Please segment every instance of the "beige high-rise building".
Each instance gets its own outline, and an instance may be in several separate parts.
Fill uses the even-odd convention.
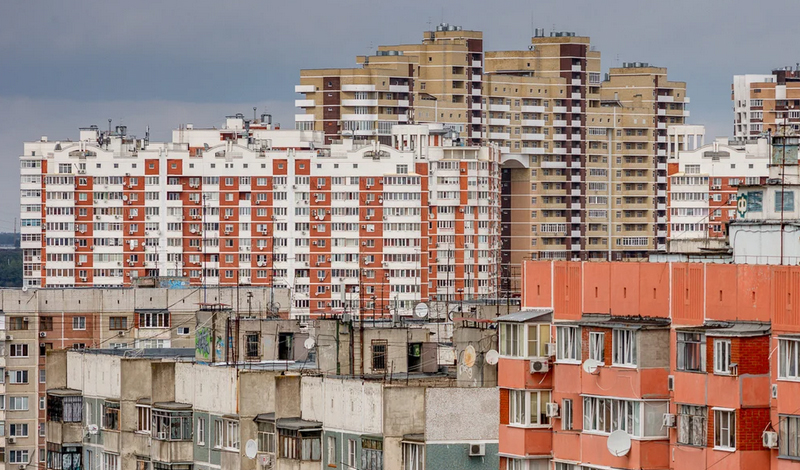
[[[741,140],[753,139],[765,133],[777,134],[779,128],[785,124],[796,131],[800,130],[800,64],[794,69],[790,66],[772,70],[772,74],[760,75],[737,75],[733,77],[732,92],[732,100],[734,104],[734,137]]]
[[[503,291],[514,291],[518,273],[513,272],[523,259],[645,259],[650,252],[666,249],[667,227],[667,166],[668,145],[682,149],[682,139],[671,144],[667,137],[667,126],[686,124],[686,83],[668,80],[666,68],[635,62],[613,68],[601,80],[600,53],[590,45],[590,39],[570,32],[553,32],[548,35],[538,28],[528,47],[524,50],[483,52],[481,33],[442,25],[426,35],[422,44],[414,46],[381,46],[378,55],[363,61],[362,75],[391,57],[396,71],[400,62],[408,66],[410,105],[403,118],[411,122],[437,121],[450,126],[471,142],[494,143],[502,153],[502,263]],[[307,114],[298,116],[298,125],[326,131],[326,137],[336,138],[340,131],[323,119],[321,111],[307,108]],[[319,101],[318,86],[310,77],[320,71],[302,71],[299,90]],[[376,115],[377,124],[366,135],[381,135],[382,115]],[[370,85],[377,90],[384,84],[383,79]],[[338,107],[326,107],[324,113],[335,113]],[[340,78],[357,73],[337,71]],[[341,125],[349,126],[348,119],[341,118]]]

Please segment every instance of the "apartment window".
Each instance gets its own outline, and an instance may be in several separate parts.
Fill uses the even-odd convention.
[[[368,438],[362,438],[361,443],[361,470],[383,470],[383,441],[381,440]]]
[[[40,369],[39,372],[39,383],[46,383],[46,369]]]
[[[40,317],[40,331],[53,331],[53,317],[52,317],[46,316],[48,317]]]
[[[632,330],[614,329],[612,338],[613,342],[612,346],[613,352],[613,365],[635,366],[637,362],[636,332]]]
[[[274,454],[276,441],[275,438],[275,424],[270,422],[257,422],[258,432],[258,448],[259,452],[264,452]],[[335,459],[333,460],[329,460],[329,463],[335,463]]]
[[[177,334],[180,336],[188,336],[190,333],[190,328],[188,327],[179,327],[177,330]]]
[[[707,415],[707,408],[703,406],[687,405],[678,405],[678,444],[706,447],[707,429],[706,425]]]
[[[800,416],[779,415],[779,456],[784,457],[789,457],[800,458]]]
[[[352,439],[348,439],[348,445],[347,464],[349,468],[354,468],[356,464],[356,451],[357,453],[356,441]]]
[[[572,399],[562,399],[561,420],[561,426],[562,430],[573,430],[573,404]]]
[[[47,395],[47,420],[57,422],[70,423],[81,422],[83,419],[83,402],[81,396],[61,396]],[[25,405],[27,410],[27,396]]]
[[[550,340],[550,324],[527,324],[501,323],[499,345],[501,355],[513,357],[542,357],[546,356],[546,345]]]
[[[278,334],[278,360],[292,360],[294,356],[293,351],[293,346],[294,342],[293,333],[283,332]]]
[[[170,328],[170,312],[163,310],[159,310],[152,312],[140,312],[135,314],[139,316],[138,327],[143,328]]]
[[[604,364],[604,348],[605,334],[601,332],[589,332],[589,358],[600,362]]]
[[[28,396],[9,396],[8,399],[7,411],[28,411]]]
[[[663,414],[667,412],[669,402],[663,401],[640,401],[613,399],[602,397],[584,397],[583,410],[583,430],[592,432],[609,433],[618,430],[622,430],[635,437],[668,437],[668,429],[663,427]]]
[[[109,317],[109,330],[127,330],[127,317]]]
[[[206,422],[205,418],[197,418],[197,443],[200,447],[205,445],[205,426]]]
[[[240,446],[239,425],[238,421],[230,419],[220,419],[215,422],[215,430],[218,434],[215,438],[215,446],[228,450],[238,450]]]
[[[677,332],[677,370],[700,372],[704,370],[705,366],[705,356],[706,346],[705,335],[701,333],[689,333]]]
[[[11,450],[7,452],[9,457],[8,462],[28,465],[29,455],[29,450]],[[116,468],[112,470],[120,470]],[[106,470],[105,468],[102,470]]]
[[[321,461],[321,431],[301,431],[289,429],[278,428],[280,456],[286,459],[309,461]]]
[[[103,429],[108,430],[112,430],[119,431],[119,422],[120,404],[117,402],[104,402],[103,407],[103,414],[102,425]]]
[[[779,354],[778,358],[779,364],[779,378],[786,379],[800,380],[800,340],[779,338]]]
[[[193,423],[191,411],[180,411],[152,410],[152,417],[153,437],[159,440],[182,441],[192,441],[192,427]]]
[[[245,336],[245,347],[246,357],[251,359],[254,358],[259,358],[259,353],[260,335],[257,333],[247,333]]]
[[[557,354],[556,359],[560,361],[581,361],[581,351],[580,344],[581,340],[579,327],[567,326],[558,326],[556,329],[556,334]]]
[[[72,329],[75,330],[85,330],[86,328],[86,317],[80,316],[76,316],[78,317],[73,317],[73,324]]]
[[[794,212],[794,200],[793,191],[775,191],[775,212]]]
[[[151,432],[152,416],[152,410],[150,406],[144,405],[136,405],[137,415],[137,432],[145,433],[149,434]]]
[[[28,384],[28,370],[10,370],[9,373],[9,384]]]
[[[327,462],[326,462],[329,467],[337,467],[336,450],[336,436],[328,436],[327,439]]]
[[[102,457],[102,470],[120,470],[120,460],[118,454],[114,454],[103,452]]]
[[[214,420],[214,448],[221,448],[224,441],[223,439],[224,435],[224,424],[223,420]]]
[[[424,444],[409,443],[405,442],[402,444],[403,450],[403,470],[425,470]]]
[[[28,344],[12,344],[10,347],[10,357],[28,357]]]
[[[731,374],[731,341],[727,339],[716,339],[714,342],[714,374],[729,375]]]
[[[509,414],[510,424],[525,426],[550,426],[549,418],[546,415],[546,405],[550,400],[550,391],[539,391],[509,390]]]
[[[382,371],[386,370],[387,364],[388,342],[387,340],[372,340],[371,347],[372,345],[372,371]]]
[[[716,409],[714,412],[714,444],[715,448],[719,448],[727,450],[735,450],[735,411],[733,410]]]

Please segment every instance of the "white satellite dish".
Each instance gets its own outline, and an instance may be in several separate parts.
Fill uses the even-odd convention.
[[[487,364],[491,365],[495,365],[498,363],[499,359],[499,352],[493,349],[486,352],[485,356],[485,360]]]
[[[314,339],[309,337],[304,342],[304,347],[308,350],[313,349],[315,346],[315,341]]]
[[[27,292],[28,290],[28,286],[23,286],[21,290],[23,291],[21,292]]]
[[[627,432],[618,429],[610,434],[607,440],[607,448],[611,454],[617,457],[625,456],[630,451],[631,445],[631,439]]]
[[[91,424],[87,426],[87,431],[89,435],[95,435],[97,434],[99,430],[98,425],[94,424]]]
[[[601,362],[593,359],[588,359],[581,365],[585,373],[591,374],[595,374],[598,369],[602,364]]]
[[[419,318],[423,318],[428,316],[429,310],[429,309],[426,303],[420,302],[415,306],[414,311],[414,315]]]
[[[123,201],[127,201],[128,200],[128,196],[127,195],[123,195],[122,198]]]
[[[249,459],[253,459],[256,457],[258,448],[257,447],[257,443],[255,440],[251,439],[246,442],[245,449],[245,454]]]
[[[463,357],[464,359],[464,364],[468,367],[473,367],[475,363],[476,357],[476,353],[475,348],[471,345],[469,345],[465,348]]]

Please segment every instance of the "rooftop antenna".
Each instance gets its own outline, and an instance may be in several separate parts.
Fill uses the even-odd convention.
[[[257,119],[257,108],[255,105],[253,108],[253,122],[255,123]]]
[[[112,128],[112,119],[110,118],[108,118],[108,131],[110,135]]]

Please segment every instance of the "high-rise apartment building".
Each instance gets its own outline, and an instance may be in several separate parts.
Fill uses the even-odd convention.
[[[372,76],[370,69],[386,62],[409,65],[409,71],[419,70],[418,77],[409,76],[413,98],[403,118],[411,122],[440,122],[473,141],[497,144],[503,156],[502,195],[502,255],[504,291],[512,291],[518,274],[514,268],[524,259],[642,259],[650,252],[667,249],[667,152],[683,148],[683,138],[671,143],[667,139],[667,126],[684,124],[688,115],[685,83],[668,80],[666,68],[635,62],[612,68],[602,80],[599,52],[590,45],[590,39],[568,32],[536,33],[527,49],[514,51],[483,51],[480,33],[440,26],[418,46],[381,46],[375,59],[360,59],[364,67],[337,72],[326,82],[336,87],[336,77],[363,76],[377,92],[368,98],[377,99],[383,90],[385,74]],[[322,130],[328,125],[318,110],[297,115],[299,128]],[[306,69],[297,91],[314,94],[314,103],[320,100],[320,86],[309,77],[325,73]],[[443,47],[448,38],[456,56],[441,52],[442,60],[453,67],[445,68],[429,55],[431,44]],[[462,114],[456,109],[462,95],[455,90],[464,90],[471,98],[471,113]],[[455,76],[465,69],[464,56],[473,61],[469,77]],[[442,111],[443,103],[449,103],[454,108]],[[332,114],[338,108],[324,108]],[[361,113],[376,114],[365,108]]]
[[[321,132],[271,129],[265,120],[249,121],[240,115],[230,117],[221,129],[200,129],[189,125],[174,132],[172,142],[156,143],[126,135],[125,129],[102,132],[96,128],[83,129],[77,142],[29,142],[22,157],[22,240],[25,285],[30,287],[131,286],[138,277],[175,277],[190,285],[242,285],[288,287],[293,291],[292,312],[298,314],[338,311],[375,314],[410,313],[417,303],[436,300],[453,301],[495,296],[500,232],[499,195],[499,151],[493,147],[453,145],[449,131],[441,126],[396,126],[392,131],[390,145],[348,139],[324,147]]]
[[[305,95],[294,104],[305,112],[295,116],[297,129],[324,131],[326,142],[348,136],[378,140],[389,144],[392,126],[399,123],[442,123],[457,131],[460,139],[468,145],[477,145],[481,142],[479,121],[473,122],[473,118],[481,118],[481,84],[483,68],[483,50],[482,33],[464,30],[456,26],[441,24],[433,31],[426,32],[421,44],[380,46],[375,55],[357,57],[360,68],[303,70],[296,91]]]
[[[745,139],[767,133],[775,134],[779,126],[786,124],[796,131],[800,129],[800,68],[794,70],[791,66],[773,70],[771,74],[757,74],[737,75],[733,77],[732,92],[732,97],[734,112],[734,138]]]

